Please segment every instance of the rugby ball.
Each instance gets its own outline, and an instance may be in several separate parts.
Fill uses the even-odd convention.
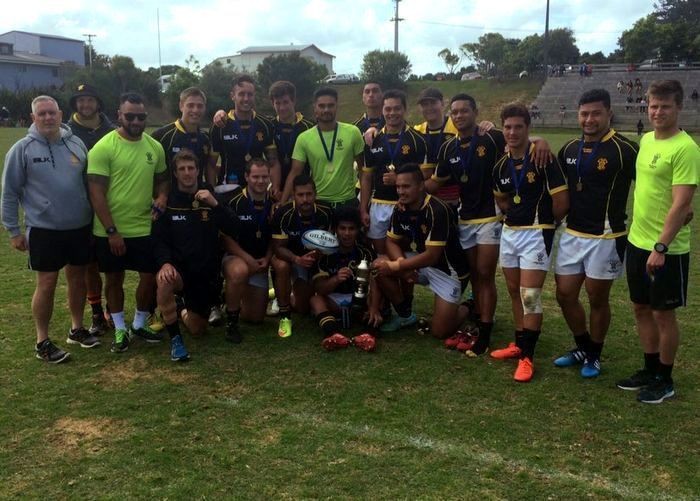
[[[314,229],[305,232],[302,236],[302,244],[306,250],[316,250],[324,254],[328,255],[336,253],[339,247],[339,243],[337,237],[332,233],[324,230]]]

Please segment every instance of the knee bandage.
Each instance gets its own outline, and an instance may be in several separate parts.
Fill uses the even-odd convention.
[[[543,312],[541,298],[542,289],[538,288],[520,287],[520,296],[524,314],[540,314]]]

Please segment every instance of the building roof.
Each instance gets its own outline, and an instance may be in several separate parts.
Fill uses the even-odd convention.
[[[36,54],[32,54],[25,52],[16,51],[11,55],[0,55],[0,62],[4,63],[23,64],[49,66],[58,66],[64,62],[63,60],[51,57]]]
[[[18,33],[36,36],[44,38],[50,38],[69,41],[78,42],[83,43],[83,40],[70,38],[57,35],[37,33],[33,32],[29,32],[20,30],[13,30],[8,32],[0,34],[0,37],[14,33]]]
[[[250,46],[240,50],[239,54],[252,53],[283,53],[301,51],[311,48],[314,48],[321,53],[332,57],[336,57],[324,51],[323,51],[313,44],[305,44],[297,45],[291,44],[289,45],[281,45],[259,46]]]

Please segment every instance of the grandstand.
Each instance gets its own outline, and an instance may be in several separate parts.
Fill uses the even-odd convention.
[[[592,65],[591,76],[581,77],[576,69],[559,77],[549,77],[532,103],[538,106],[542,118],[532,121],[536,127],[567,127],[578,128],[576,113],[578,97],[585,91],[594,88],[604,88],[610,92],[614,114],[613,124],[616,128],[634,130],[640,117],[648,130],[646,114],[639,112],[639,104],[632,103],[632,109],[628,110],[627,95],[626,89],[621,93],[616,89],[617,82],[621,80],[625,82],[638,78],[642,81],[644,92],[653,80],[664,79],[675,79],[680,81],[685,91],[684,108],[679,122],[683,128],[694,131],[700,130],[700,116],[697,100],[693,101],[691,95],[693,89],[700,89],[700,63],[681,65],[677,63],[668,64],[658,63],[653,68],[632,70],[626,65]],[[562,105],[567,108],[563,118],[559,110]],[[633,100],[638,95],[635,89],[632,93]]]

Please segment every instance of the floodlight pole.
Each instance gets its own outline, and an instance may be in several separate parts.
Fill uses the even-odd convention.
[[[545,79],[547,78],[548,74],[548,62],[549,40],[549,20],[550,6],[550,2],[551,1],[547,0],[546,5],[546,11],[545,28],[543,48],[544,69]]]
[[[92,72],[93,66],[93,50],[92,39],[96,37],[98,35],[94,34],[83,34],[84,37],[87,37],[88,41],[89,55],[89,64],[90,72]]]
[[[161,49],[161,39],[160,32],[159,13],[159,9],[157,9],[157,25],[158,45],[158,49],[159,71],[159,85],[161,88],[160,90],[162,90],[162,70]]]
[[[395,23],[394,30],[394,52],[397,53],[399,52],[399,48],[398,44],[399,38],[399,22],[403,20],[403,19],[399,17],[399,2],[402,0],[394,0],[395,4],[395,11],[394,18],[390,19]]]

